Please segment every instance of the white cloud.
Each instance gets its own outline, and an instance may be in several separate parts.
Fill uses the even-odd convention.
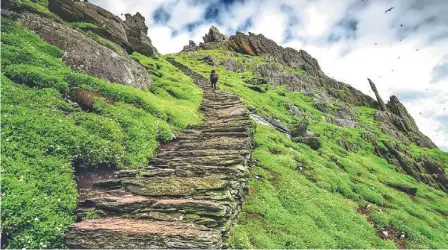
[[[145,16],[149,27],[149,35],[160,52],[165,53],[179,52],[189,39],[200,42],[210,26],[215,24],[223,33],[233,32],[251,17],[252,25],[248,30],[255,33],[260,33],[282,45],[305,50],[318,60],[325,73],[336,79],[347,83],[372,96],[366,77],[371,78],[376,84],[385,101],[392,94],[399,96],[417,123],[422,132],[429,136],[438,146],[448,151],[448,119],[441,119],[448,116],[448,78],[433,79],[433,70],[442,60],[443,56],[448,54],[448,1],[444,0],[421,1],[417,0],[348,0],[344,1],[326,0],[250,0],[235,3],[227,9],[221,8],[220,19],[210,23],[204,22],[203,17],[208,5],[218,6],[217,0],[211,2],[182,0],[154,0],[150,1],[136,0],[92,0],[92,2],[110,10],[115,14],[140,12]],[[356,39],[346,39],[341,33],[341,41],[328,42],[329,34],[336,32],[343,32],[344,28],[335,26],[344,18],[356,21]],[[152,17],[153,12],[162,5],[166,7],[171,17],[166,26],[156,25]],[[184,29],[185,25],[196,21],[202,21],[194,30]],[[383,12],[390,7],[395,7],[390,13]],[[290,14],[295,16],[296,20],[291,23]],[[285,42],[287,31],[291,37]],[[172,35],[173,30],[177,32],[176,36]]]

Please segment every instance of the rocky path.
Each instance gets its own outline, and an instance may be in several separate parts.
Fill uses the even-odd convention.
[[[97,182],[91,187],[81,189],[78,211],[79,217],[84,219],[72,225],[65,237],[66,242],[70,248],[220,248],[224,246],[231,226],[240,212],[245,187],[248,180],[248,162],[250,158],[251,139],[249,130],[250,124],[249,115],[239,99],[234,95],[210,88],[208,80],[171,59],[170,62],[196,81],[203,90],[203,101],[201,108],[206,120],[203,124],[187,128],[174,141],[159,148],[155,157],[149,166],[136,170],[123,170],[118,172],[116,177],[105,181]]]

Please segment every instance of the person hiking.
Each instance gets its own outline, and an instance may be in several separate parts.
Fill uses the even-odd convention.
[[[210,81],[212,85],[211,84],[212,89],[216,89],[216,84],[218,80],[218,75],[215,70],[212,70],[210,74]]]

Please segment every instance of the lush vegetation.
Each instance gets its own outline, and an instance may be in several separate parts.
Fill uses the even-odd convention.
[[[359,114],[356,120],[360,126],[348,129],[331,124],[322,119],[325,114],[314,108],[314,98],[298,93],[286,92],[283,86],[266,86],[263,95],[251,89],[244,83],[254,75],[250,70],[258,63],[263,63],[265,58],[230,54],[222,51],[200,51],[175,55],[175,59],[207,77],[212,68],[217,70],[220,76],[219,87],[237,94],[241,97],[248,107],[260,114],[277,118],[286,124],[293,125],[299,118],[292,116],[285,107],[285,103],[295,104],[309,118],[311,131],[321,135],[322,147],[316,151],[303,144],[294,143],[283,134],[271,128],[259,125],[255,134],[256,148],[252,155],[257,164],[251,170],[252,176],[247,197],[244,204],[242,216],[232,238],[233,246],[239,248],[394,248],[398,246],[404,246],[412,248],[448,248],[448,223],[445,218],[448,213],[448,198],[446,193],[417,181],[410,176],[398,173],[393,165],[373,153],[374,145],[366,139],[370,135],[381,140],[394,140],[382,132],[374,118],[375,110],[364,107],[355,107]],[[426,155],[447,163],[447,154],[437,150],[422,149],[411,144],[407,149],[417,156]],[[226,71],[222,62],[229,58],[246,63],[248,71],[239,73]],[[418,192],[414,197],[389,186],[395,184],[417,188]],[[215,55],[221,66],[215,67],[201,62],[204,55]],[[384,230],[394,233],[389,240],[383,240],[376,236]],[[341,139],[353,146],[353,151],[347,151],[337,144]]]
[[[201,100],[201,90],[187,77],[163,59],[151,59],[138,54],[132,56],[150,69],[155,66],[158,71],[149,71],[154,81],[150,91],[138,90],[132,87],[116,84],[82,74],[74,73],[60,60],[64,52],[46,43],[22,26],[10,20],[2,18],[1,57],[2,74],[1,78],[2,114],[2,156],[2,237],[3,247],[14,248],[52,248],[63,247],[61,236],[73,222],[77,196],[76,184],[73,177],[74,168],[90,168],[107,167],[132,168],[146,166],[160,142],[171,139],[175,133],[190,124],[198,123],[202,120],[198,110]],[[89,91],[97,96],[92,101],[94,106],[87,112],[68,102],[75,90]]]
[[[152,88],[144,91],[73,72],[60,60],[64,52],[44,42],[22,26],[2,17],[1,75],[2,203],[2,247],[15,248],[51,248],[64,247],[61,237],[74,220],[77,196],[76,184],[72,174],[77,168],[92,169],[103,167],[134,168],[146,165],[160,142],[170,140],[174,134],[189,125],[198,123],[202,120],[198,110],[201,100],[201,91],[190,79],[162,58],[154,59],[135,53],[130,56],[145,67],[153,80]],[[294,143],[283,134],[268,127],[258,126],[255,133],[254,167],[240,222],[233,232],[231,243],[236,248],[391,248],[399,246],[414,248],[448,248],[448,198],[446,194],[395,170],[396,167],[373,153],[374,144],[366,138],[370,136],[380,140],[394,141],[383,133],[374,118],[375,110],[363,107],[354,107],[358,112],[356,128],[343,128],[326,122],[321,116],[328,116],[314,107],[314,97],[286,91],[284,86],[264,85],[262,95],[246,83],[254,77],[252,70],[259,64],[271,62],[269,58],[248,56],[221,50],[209,50],[172,55],[181,62],[206,77],[213,67],[220,75],[219,87],[240,96],[248,108],[262,115],[271,116],[292,127],[299,119],[285,108],[285,103],[293,104],[303,111],[310,123],[310,130],[321,137],[322,147],[316,151],[303,144]],[[18,9],[32,12],[62,21],[48,10],[46,0],[12,0]],[[118,46],[96,35],[97,26],[87,23],[65,23],[83,32],[102,45],[124,55]],[[448,154],[435,150],[423,149],[412,144],[403,146],[415,157],[426,156],[448,165]],[[69,100],[76,91],[93,93],[92,107],[83,110]],[[417,194],[413,197],[390,186],[396,184],[417,188]],[[211,66],[203,62],[202,58],[211,54],[221,66]],[[224,63],[230,59],[236,62],[236,72],[226,71]],[[382,240],[377,235],[384,230],[393,233],[391,240]],[[300,75],[304,72],[276,64],[280,69]],[[351,145],[354,150],[347,151],[337,144],[341,140]]]

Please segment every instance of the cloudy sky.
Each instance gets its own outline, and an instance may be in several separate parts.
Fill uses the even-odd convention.
[[[202,37],[213,24],[223,33],[231,36],[236,31],[261,33],[283,46],[306,50],[318,60],[324,72],[335,79],[345,82],[372,96],[366,77],[372,78],[384,99],[388,100],[389,95],[397,95],[417,122],[419,128],[444,150],[448,152],[448,0],[211,0],[89,0],[92,2],[111,11],[117,15],[140,12],[146,18],[150,38],[161,53],[178,53],[191,39],[197,43],[202,41]],[[395,7],[389,12],[384,12],[391,7]]]

